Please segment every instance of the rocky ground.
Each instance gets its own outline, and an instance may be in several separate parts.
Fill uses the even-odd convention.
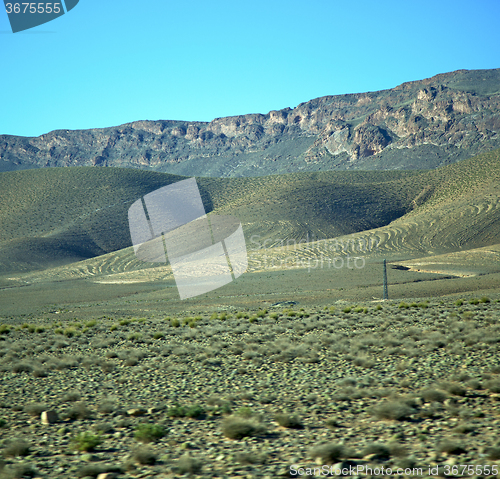
[[[405,469],[400,476],[420,476],[415,467],[439,476],[486,476],[484,466],[500,465],[500,298],[489,296],[455,301],[344,303],[316,311],[286,304],[266,310],[170,317],[157,315],[142,318],[104,317],[83,321],[25,320],[13,317],[0,327],[0,425],[1,477],[73,478],[77,477],[170,478],[186,475],[235,478],[267,478],[311,475],[322,466]],[[465,471],[453,465],[474,465]],[[359,470],[358,476],[371,475]]]

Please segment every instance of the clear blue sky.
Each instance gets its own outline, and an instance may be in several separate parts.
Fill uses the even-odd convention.
[[[113,126],[132,121],[165,119],[209,121],[216,117],[269,111],[294,106],[319,96],[387,89],[406,81],[423,79],[439,73],[461,69],[500,68],[500,0],[456,1],[407,1],[265,0],[240,1],[100,0],[81,0],[74,9],[56,20],[24,32],[12,34],[3,4],[0,9],[0,134],[36,136],[55,129],[80,129]]]

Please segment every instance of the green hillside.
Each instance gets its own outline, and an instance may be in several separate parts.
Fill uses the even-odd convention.
[[[197,178],[206,211],[238,216],[243,225],[247,242],[252,238],[261,245],[268,238],[267,246],[290,240],[330,238],[395,225],[408,232],[405,247],[410,243],[421,249],[422,237],[429,234],[437,236],[437,246],[444,250],[466,246],[477,247],[498,243],[500,223],[497,205],[500,182],[500,149],[437,170],[405,172],[314,172],[246,178]],[[135,200],[153,190],[184,178],[167,174],[128,169],[78,167],[74,168],[51,168],[0,173],[0,271],[4,273],[46,268],[97,256],[130,246],[127,211]],[[416,236],[405,226],[413,222],[423,229]],[[427,224],[430,217],[434,223]]]

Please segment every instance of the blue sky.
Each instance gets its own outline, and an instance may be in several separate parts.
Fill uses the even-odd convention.
[[[417,80],[457,69],[500,68],[500,0],[456,1],[372,1],[340,2],[333,0],[275,0],[244,2],[229,1],[109,0],[81,0],[74,9],[56,20],[27,31],[12,34],[5,9],[0,7],[0,134],[36,136],[55,129],[80,129],[113,126],[132,121],[165,119],[209,121],[217,117],[250,113],[266,113],[271,110],[294,106],[319,96],[369,91],[391,88],[405,81]]]

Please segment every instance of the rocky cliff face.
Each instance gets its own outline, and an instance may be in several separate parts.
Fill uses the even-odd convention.
[[[204,176],[233,176],[278,173],[291,171],[363,168],[378,169],[435,167],[500,146],[500,69],[475,71],[462,70],[419,81],[405,83],[393,89],[376,92],[322,97],[302,104],[293,109],[289,108],[264,114],[252,114],[216,119],[210,122],[139,121],[110,128],[72,131],[58,130],[33,138],[0,135],[0,160],[23,167],[70,166],[106,166],[141,167],[182,174]]]

